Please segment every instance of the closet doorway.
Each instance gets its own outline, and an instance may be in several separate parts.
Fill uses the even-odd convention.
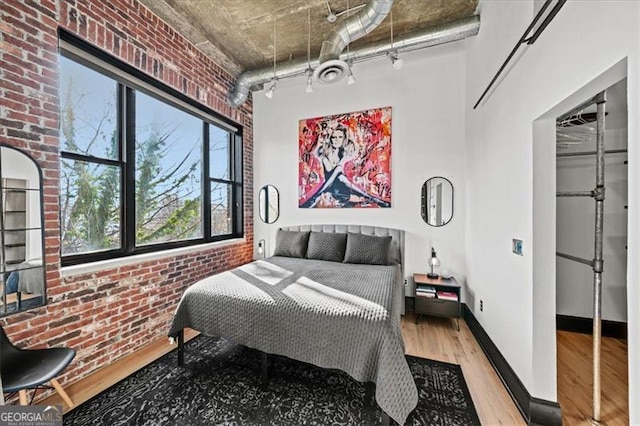
[[[627,319],[627,207],[628,203],[627,110],[627,79],[618,82],[558,119],[556,129],[556,255],[557,392],[564,424],[589,424],[593,418],[606,425],[626,425],[629,421],[628,392]]]

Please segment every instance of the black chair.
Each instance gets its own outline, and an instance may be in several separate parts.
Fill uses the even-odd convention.
[[[53,387],[58,392],[69,408],[73,408],[73,402],[55,378],[68,366],[75,356],[75,350],[70,348],[56,348],[23,350],[13,345],[0,325],[0,374],[3,392],[10,393],[19,392],[20,405],[27,405],[32,401],[38,388],[50,388],[45,383],[50,382]],[[28,404],[27,400],[27,389],[35,389],[32,399]]]

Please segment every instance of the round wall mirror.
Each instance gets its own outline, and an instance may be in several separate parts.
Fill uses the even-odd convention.
[[[269,224],[273,223],[279,218],[279,193],[276,187],[272,185],[265,185],[260,189],[259,196],[259,214],[262,221]]]
[[[421,212],[423,220],[429,225],[436,227],[443,226],[450,222],[453,216],[453,187],[450,181],[443,177],[434,177],[427,180],[422,186],[421,207]]]

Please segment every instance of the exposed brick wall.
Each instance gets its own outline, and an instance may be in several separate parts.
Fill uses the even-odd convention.
[[[233,80],[231,75],[211,61],[173,29],[135,0],[3,0],[0,6],[0,143],[20,148],[32,156],[44,171],[45,251],[48,303],[45,307],[2,318],[1,322],[13,342],[24,347],[70,346],[77,350],[77,357],[61,379],[63,385],[77,380],[165,334],[176,305],[185,288],[201,278],[249,261],[253,253],[252,110],[250,102],[237,110],[228,106],[225,99]],[[59,122],[58,27],[64,28],[146,73],[240,124],[244,129],[244,218],[246,242],[226,245],[219,248],[86,274],[63,278],[60,272],[59,191]]]

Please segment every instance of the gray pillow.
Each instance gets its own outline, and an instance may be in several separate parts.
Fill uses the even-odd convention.
[[[347,237],[347,233],[335,233],[311,232],[308,243],[307,258],[311,259],[324,260],[338,262],[343,262],[346,248]]]
[[[350,263],[380,265],[389,265],[390,261],[389,251],[392,238],[391,236],[374,236],[352,233],[348,233],[344,263]]]
[[[274,252],[274,256],[279,256],[303,258],[306,255],[310,231],[286,231],[279,228],[276,238],[276,246]]]

